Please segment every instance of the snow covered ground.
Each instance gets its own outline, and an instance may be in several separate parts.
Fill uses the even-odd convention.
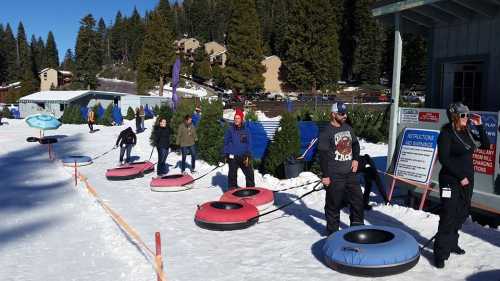
[[[291,206],[262,218],[259,223],[247,229],[228,232],[214,232],[198,228],[193,220],[197,204],[218,199],[226,188],[228,170],[226,166],[196,182],[194,189],[175,193],[156,193],[150,191],[149,184],[152,174],[134,180],[118,182],[106,181],[104,171],[118,163],[118,150],[113,150],[90,165],[80,169],[100,196],[137,231],[150,247],[154,249],[154,233],[159,230],[162,234],[165,269],[168,280],[206,281],[211,280],[279,280],[373,280],[336,273],[322,263],[322,247],[325,241],[324,232],[325,221],[323,213],[324,191],[316,192]],[[90,280],[97,281],[120,280],[138,281],[155,279],[154,271],[146,257],[85,190],[81,182],[75,187],[71,175],[71,170],[63,167],[60,161],[49,161],[45,146],[24,141],[28,136],[37,136],[38,131],[30,128],[21,120],[7,120],[9,124],[0,127],[0,280]],[[433,267],[431,250],[425,250],[418,264],[411,270],[399,275],[381,278],[376,280],[489,280],[500,280],[500,231],[482,227],[468,220],[460,234],[460,244],[468,253],[463,256],[452,256],[442,271]],[[57,130],[45,134],[58,136],[59,141],[55,146],[56,156],[79,155],[96,156],[111,149],[118,134],[124,127],[96,127],[101,130],[91,135],[85,125],[64,125]],[[438,216],[399,206],[376,205],[372,211],[366,212],[366,223],[399,227],[412,235],[421,245],[437,231]],[[313,173],[302,173],[298,179],[281,180],[255,172],[257,185],[276,190],[318,179]],[[132,154],[142,160],[148,159],[150,154],[149,137],[152,120],[146,120],[146,131],[138,135],[138,142]],[[280,205],[291,201],[310,190],[310,186],[277,193],[275,204]],[[386,156],[386,146],[362,142],[362,152],[377,156]],[[167,157],[171,173],[179,172],[180,155],[172,153]],[[210,170],[210,166],[198,160],[198,175]],[[344,227],[349,224],[348,213],[342,212],[341,219]],[[238,181],[245,182],[240,172]],[[157,161],[155,152],[151,161]],[[379,199],[373,196],[375,205]]]

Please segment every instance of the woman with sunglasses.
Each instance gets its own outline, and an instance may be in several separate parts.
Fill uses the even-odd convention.
[[[489,149],[489,142],[482,123],[481,116],[477,114],[473,114],[469,113],[469,108],[460,102],[449,104],[447,111],[449,122],[442,127],[438,140],[438,156],[442,167],[439,174],[440,193],[441,203],[440,219],[434,247],[434,260],[436,268],[442,268],[445,266],[444,261],[448,259],[451,253],[461,255],[465,254],[465,250],[459,247],[458,242],[459,235],[458,232],[469,215],[474,183],[474,171],[472,155],[477,148],[485,149]],[[468,125],[474,126],[479,135],[474,135]]]

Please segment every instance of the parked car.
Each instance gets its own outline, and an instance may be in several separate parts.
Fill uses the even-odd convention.
[[[267,98],[270,100],[280,101],[284,99],[285,97],[285,95],[283,93],[279,92],[272,92],[274,93],[269,93],[267,94]]]

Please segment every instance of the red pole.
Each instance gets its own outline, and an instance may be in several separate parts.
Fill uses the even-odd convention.
[[[155,235],[156,253],[156,260],[158,264],[157,265],[160,270],[163,271],[163,266],[161,250],[161,239],[160,232],[156,232]],[[162,279],[158,273],[157,276],[157,281],[162,281]]]
[[[76,159],[74,163],[75,178],[75,187],[77,184],[77,166]]]

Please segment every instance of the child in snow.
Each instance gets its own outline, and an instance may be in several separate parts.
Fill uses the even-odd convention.
[[[87,116],[88,126],[90,130],[90,134],[91,133],[95,130],[93,130],[93,125],[95,122],[95,115],[94,111],[90,108],[89,107]]]

